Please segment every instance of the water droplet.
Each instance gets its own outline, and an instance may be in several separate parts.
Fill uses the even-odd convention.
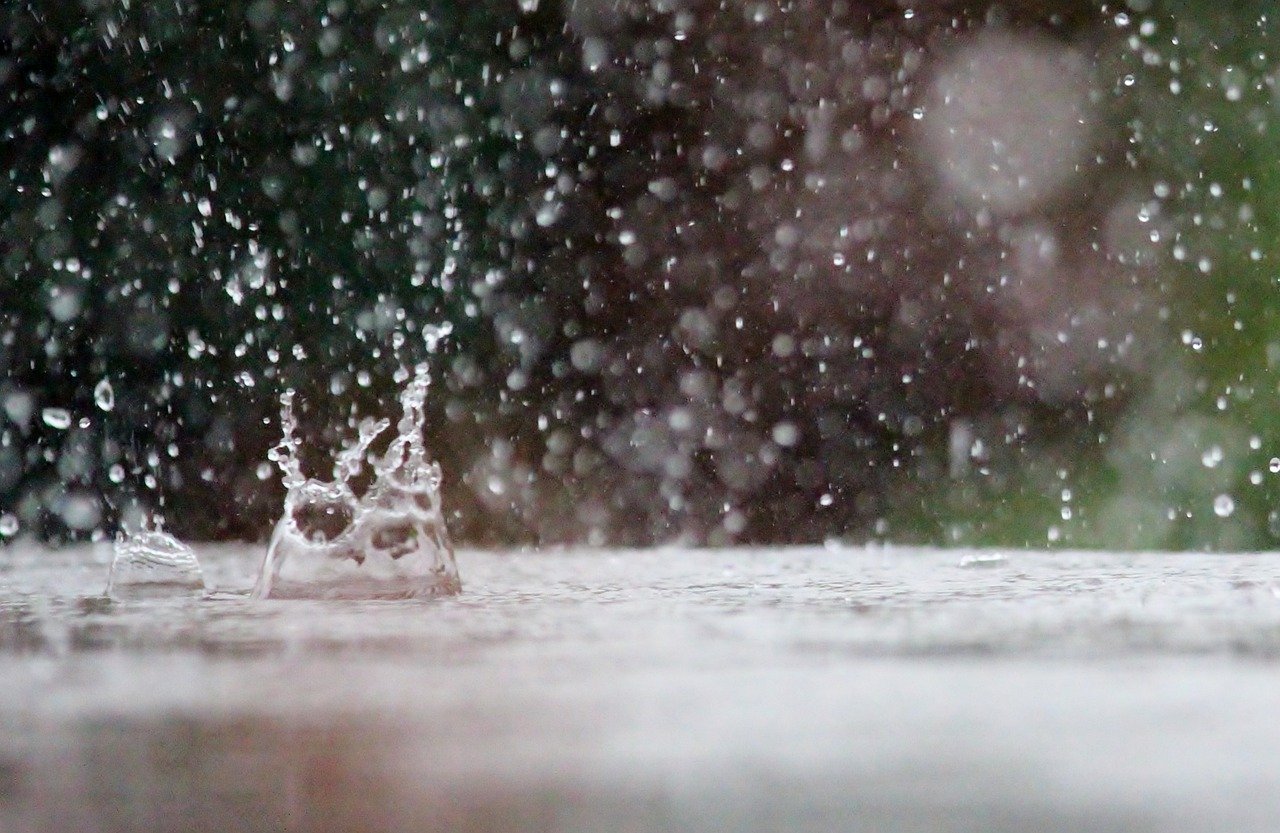
[[[104,378],[94,387],[94,399],[97,406],[104,411],[109,412],[114,409],[115,401],[114,391],[109,379]]]
[[[438,325],[428,325],[423,327],[422,333],[427,349],[429,353],[435,353],[439,344],[449,336],[453,331],[453,326],[451,322],[446,321]]]
[[[67,409],[50,407],[42,410],[41,415],[42,421],[49,427],[59,430],[65,430],[71,425],[72,419],[70,412]]]
[[[786,447],[794,446],[799,441],[799,432],[794,423],[784,421],[778,423],[773,427],[772,432],[773,439],[778,445]]]
[[[7,537],[11,537],[17,533],[20,527],[18,519],[13,513],[4,513],[0,518],[0,535]]]
[[[1235,503],[1232,497],[1227,494],[1220,494],[1215,498],[1213,506],[1214,512],[1219,518],[1226,518],[1233,514],[1235,507]]]
[[[1223,450],[1220,446],[1214,445],[1202,453],[1201,461],[1203,466],[1207,468],[1214,468],[1218,466],[1224,458]]]

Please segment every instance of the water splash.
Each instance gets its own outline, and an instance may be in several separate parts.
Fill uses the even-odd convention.
[[[998,553],[976,553],[963,555],[957,565],[962,568],[993,568],[1006,566],[1009,562],[1006,555]]]
[[[147,520],[137,532],[127,530],[115,541],[113,559],[108,576],[107,595],[118,600],[203,595],[206,587],[200,566],[192,549],[158,527],[153,520]]]
[[[303,476],[292,389],[281,396],[282,440],[268,455],[280,467],[287,492],[282,516],[275,528],[253,596],[259,598],[403,599],[453,594],[462,589],[444,521],[440,495],[442,475],[439,465],[429,460],[423,440],[426,395],[431,380],[427,363],[419,364],[400,397],[402,413],[394,440],[373,467],[374,480],[363,495],[356,496],[350,483],[361,470],[374,440],[389,426],[388,420],[364,420],[353,443],[338,453],[330,482]],[[430,351],[449,329],[439,327],[426,335]]]

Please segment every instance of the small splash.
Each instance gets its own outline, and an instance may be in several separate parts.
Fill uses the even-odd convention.
[[[425,401],[430,378],[427,364],[419,364],[400,398],[402,414],[386,454],[373,465],[374,481],[363,495],[356,496],[350,484],[362,468],[373,440],[390,425],[388,420],[362,422],[356,440],[336,457],[332,481],[307,478],[302,474],[293,408],[294,391],[286,391],[281,398],[282,441],[268,455],[280,467],[287,492],[283,514],[276,525],[253,596],[259,598],[402,599],[454,594],[462,589],[444,521],[440,495],[442,476],[439,464],[428,460],[422,434],[425,421]]]
[[[113,559],[108,576],[107,595],[118,600],[147,599],[204,595],[206,587],[200,566],[192,549],[171,535],[156,527],[153,522],[147,522],[138,532],[127,531],[115,542]]]
[[[962,568],[991,568],[1004,566],[1009,562],[1005,555],[998,553],[978,553],[963,555],[957,565]]]

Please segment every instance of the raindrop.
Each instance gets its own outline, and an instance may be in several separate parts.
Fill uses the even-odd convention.
[[[799,441],[799,432],[794,423],[788,422],[780,422],[773,427],[772,432],[773,439],[778,445],[786,447],[794,446]]]
[[[17,533],[20,525],[17,517],[11,513],[4,513],[0,518],[0,535],[7,537],[11,537]]]
[[[1227,494],[1220,494],[1215,498],[1213,506],[1214,512],[1218,517],[1223,518],[1229,517],[1235,511],[1235,503],[1232,497]]]
[[[49,407],[43,409],[41,414],[42,420],[47,426],[59,430],[65,430],[71,425],[72,419],[70,412],[66,409],[62,408]]]
[[[109,412],[114,409],[115,401],[115,397],[113,387],[108,379],[104,378],[94,387],[94,401],[99,408],[104,411]]]

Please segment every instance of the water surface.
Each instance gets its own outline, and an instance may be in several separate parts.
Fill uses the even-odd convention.
[[[687,550],[458,553],[466,592],[458,597],[406,602],[260,601],[237,595],[251,587],[262,556],[259,547],[197,547],[208,583],[222,590],[208,598],[109,602],[102,597],[109,551],[15,547],[0,561],[0,831],[192,830],[961,830],[1272,831],[1280,826],[1280,561],[1272,556],[972,553],[882,549]]]

